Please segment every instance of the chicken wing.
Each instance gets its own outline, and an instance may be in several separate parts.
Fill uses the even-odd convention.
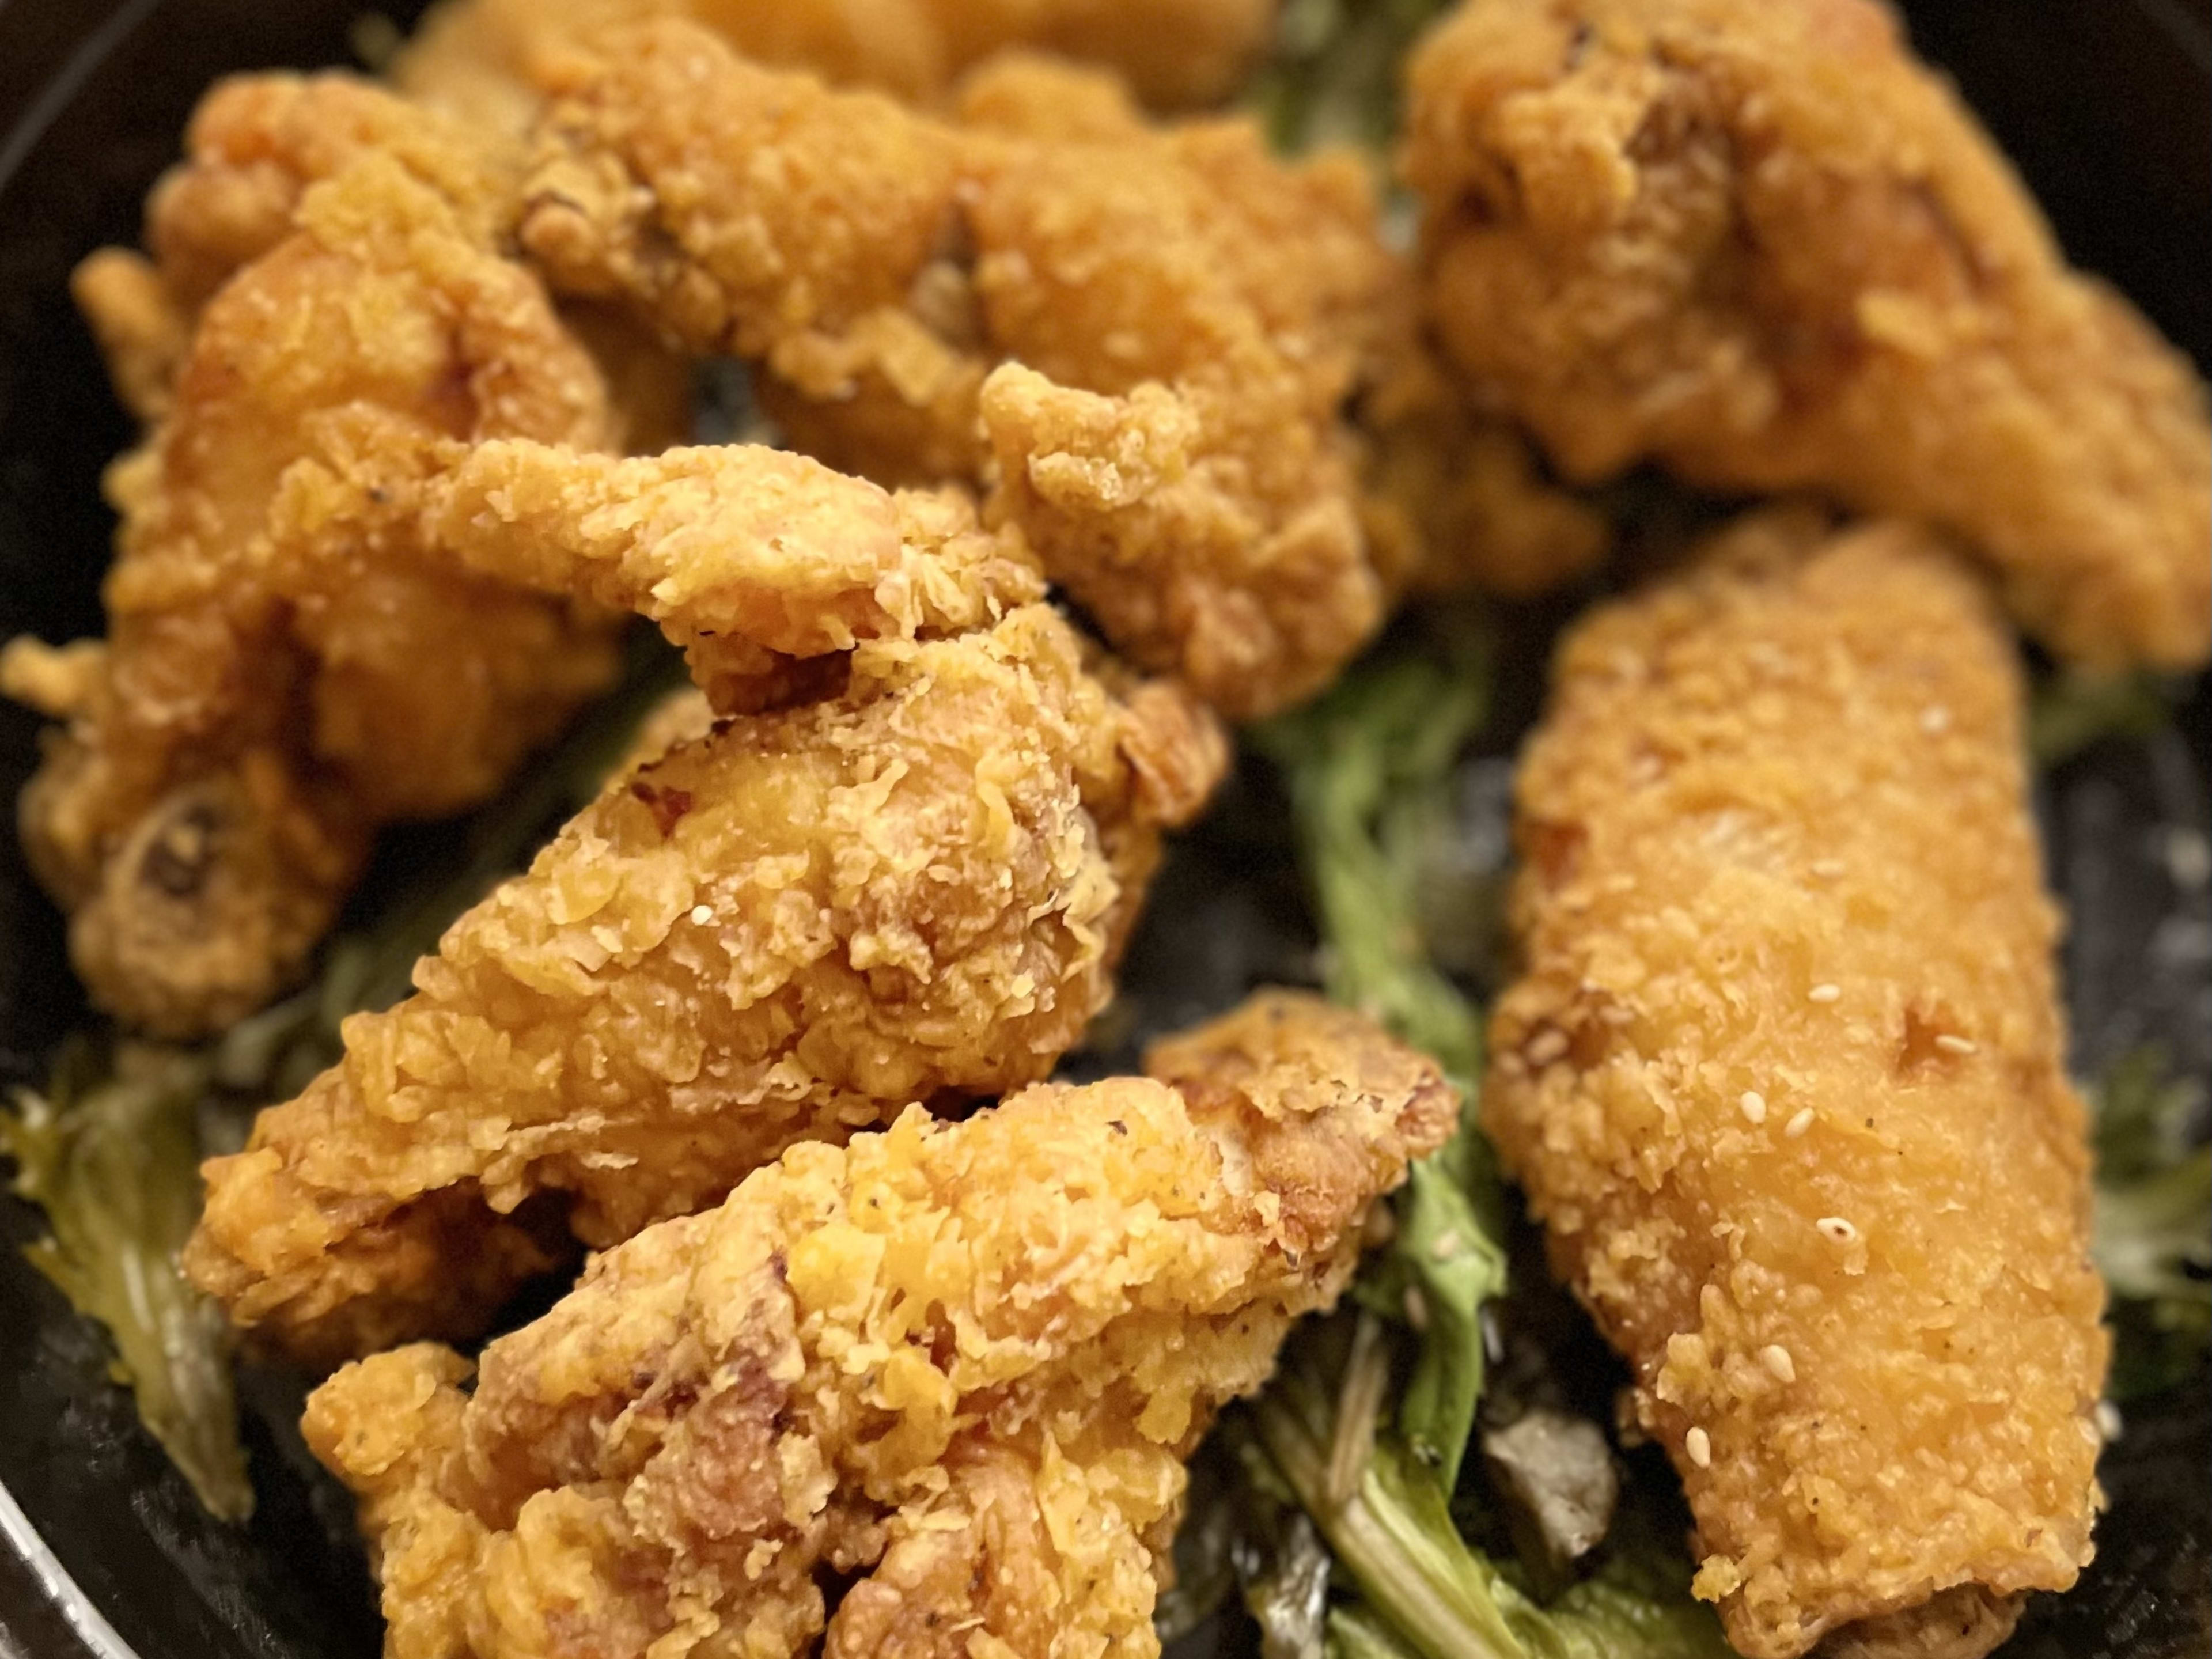
[[[2094,664],[2203,665],[2212,642],[2212,431],[2198,375],[2119,295],[2069,267],[2023,186],[1949,88],[1908,54],[1890,11],[1870,0],[1469,0],[1416,53],[1405,169],[1425,204],[1425,246],[1433,319],[1461,370],[1502,393],[1571,476],[1591,480],[1650,456],[1705,485],[1758,490],[1813,487],[1864,509],[1925,519],[1955,532],[1991,563],[2019,619],[2060,653]]]
[[[548,71],[554,92],[526,187],[522,240],[558,290],[627,304],[691,351],[737,354],[764,366],[764,398],[799,448],[887,483],[1000,477],[991,514],[1020,526],[1051,574],[1142,666],[1181,674],[1225,714],[1252,716],[1310,696],[1380,623],[1382,592],[1366,556],[1351,438],[1340,419],[1390,276],[1364,173],[1348,160],[1285,165],[1243,121],[1149,128],[1097,81],[1030,62],[1002,66],[969,91],[969,119],[956,124],[745,63],[696,26],[668,21],[608,39],[599,53],[568,55]],[[1051,102],[1080,113],[1044,118],[1036,77],[1079,89]]]
[[[2051,960],[2057,915],[2044,892],[2024,772],[2021,673],[2001,619],[1931,532],[1894,522],[1829,535],[1814,520],[1782,516],[1745,525],[1698,570],[1598,612],[1570,635],[1517,784],[1521,873],[1512,909],[1524,973],[1496,1008],[1484,1120],[1549,1230],[1554,1261],[1634,1366],[1636,1418],[1675,1462],[1697,1523],[1698,1594],[1717,1601],[1730,1643],[1750,1659],[1789,1659],[1846,1630],[1856,1652],[1972,1658],[2008,1631],[2025,1591],[2067,1588],[2088,1557],[2106,1343],[2088,1248],[2090,1197],[2083,1105],[2068,1082]]]
[[[1360,1019],[1308,998],[1273,994],[1153,1052],[1145,1077],[1031,1088],[957,1125],[910,1109],[884,1132],[794,1149],[746,1181],[718,1211],[659,1224],[600,1258],[547,1316],[486,1348],[472,1395],[460,1357],[427,1344],[380,1355],[338,1373],[311,1398],[304,1425],[311,1447],[356,1492],[380,1567],[391,1659],[451,1655],[742,1652],[763,1659],[805,1652],[916,1659],[1156,1654],[1151,1608],[1187,1480],[1182,1463],[1219,1403],[1260,1385],[1292,1319],[1334,1301],[1351,1273],[1366,1211],[1452,1128],[1455,1103],[1434,1066]]]
[[[1109,996],[1110,971],[1158,854],[1158,830],[1194,814],[1226,763],[1225,746],[1201,708],[1163,685],[1118,697],[1085,668],[1081,642],[1052,611],[1030,605],[987,629],[935,640],[873,639],[831,660],[846,681],[821,700],[732,719],[616,781],[519,877],[466,915],[416,970],[416,994],[389,1012],[349,1021],[346,1058],[294,1102],[263,1112],[246,1152],[209,1164],[207,1210],[185,1265],[241,1324],[309,1358],[333,1358],[424,1334],[471,1334],[566,1231],[599,1247],[716,1200],[743,1176],[799,1140],[834,1141],[889,1120],[908,1103],[989,1095],[1045,1077]]]
[[[370,500],[405,483],[430,441],[518,434],[586,447],[605,447],[611,430],[602,379],[525,270],[485,251],[453,204],[394,159],[366,155],[300,199],[297,230],[222,286],[205,307],[164,420],[107,480],[123,522],[105,592],[111,627],[106,644],[54,648],[19,639],[0,658],[0,687],[65,723],[20,804],[23,841],[38,876],[70,915],[72,959],[98,1003],[132,1024],[175,1036],[214,1030],[263,1002],[297,969],[349,887],[377,823],[450,811],[481,798],[612,674],[611,622],[432,561],[402,531],[324,507],[325,495]]]

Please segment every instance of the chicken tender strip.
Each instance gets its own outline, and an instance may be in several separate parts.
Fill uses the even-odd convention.
[[[2090,1196],[2083,1104],[2067,1080],[2051,957],[2058,917],[2043,890],[2025,774],[2021,673],[2001,619],[1933,533],[1894,521],[1828,534],[1814,517],[1781,514],[1738,526],[1688,574],[1593,614],[1562,645],[1547,714],[1525,752],[1517,784],[1518,878],[1511,918],[1524,966],[1494,1014],[1484,1121],[1548,1228],[1554,1261],[1633,1366],[1635,1416],[1680,1471],[1697,1526],[1698,1595],[1717,1601],[1729,1642],[1749,1659],[1794,1659],[1829,1634],[1863,1654],[1978,1656],[2009,1630],[2024,1592],[2068,1588],[2088,1559],[2106,1344],[2089,1248]]]
[[[999,67],[969,91],[969,120],[959,125],[745,63],[696,27],[666,21],[609,38],[597,54],[570,54],[548,71],[554,90],[526,190],[522,240],[559,290],[627,304],[690,351],[738,354],[766,367],[764,399],[798,447],[885,483],[1000,478],[990,516],[1019,526],[1052,575],[1140,665],[1178,675],[1232,717],[1262,714],[1316,691],[1380,624],[1382,592],[1366,556],[1352,440],[1342,420],[1390,274],[1364,173],[1345,158],[1292,167],[1274,159],[1248,121],[1150,129],[1097,82],[1028,61]],[[1075,88],[1051,118],[1040,86]]]
[[[905,638],[986,626],[1014,605],[1043,598],[1043,583],[1018,536],[981,531],[971,506],[955,492],[887,492],[803,457],[751,446],[676,450],[647,460],[588,456],[521,440],[488,443],[459,456],[432,493],[430,538],[471,569],[548,593],[574,592],[651,617],[688,653],[695,676],[726,713],[757,702],[748,690],[775,669],[772,656],[810,658],[849,649],[860,639]]]
[[[1890,11],[1867,0],[1468,0],[1414,57],[1405,170],[1426,206],[1425,244],[1434,320],[1460,369],[1504,395],[1571,476],[1594,480],[1651,457],[1705,485],[1757,490],[1814,487],[1864,509],[1931,520],[1961,537],[1991,563],[2020,621],[2059,653],[2092,665],[2202,665],[2212,647],[2212,439],[2203,386],[2189,363],[2111,289],[2069,268],[2024,187],[1948,87],[1909,55]]]
[[[740,1652],[764,1659],[820,1650],[840,1659],[1057,1659],[1158,1652],[1150,1616],[1186,1486],[1185,1457],[1222,1401],[1259,1387],[1291,1321],[1335,1301],[1356,1262],[1363,1218],[1453,1126],[1453,1094],[1432,1066],[1361,1019],[1306,997],[1275,993],[1153,1052],[1145,1077],[1031,1088],[958,1124],[915,1109],[844,1147],[805,1144],[748,1179],[718,1211],[660,1224],[599,1259],[550,1315],[486,1348],[472,1395],[465,1360],[428,1344],[381,1354],[341,1371],[311,1396],[303,1427],[314,1452],[354,1490],[380,1569],[390,1656]],[[829,1573],[854,1581],[833,1604],[822,1588]]]
[[[1045,1077],[1110,995],[1110,973],[1157,858],[1160,827],[1192,817],[1226,765],[1225,744],[1200,709],[1173,693],[1117,699],[1083,668],[1079,640],[1048,607],[1025,606],[988,630],[930,642],[870,641],[855,647],[843,691],[819,702],[730,720],[614,782],[531,866],[461,919],[416,972],[416,994],[390,1011],[348,1021],[345,1058],[293,1102],[263,1112],[245,1153],[209,1164],[207,1210],[185,1266],[242,1326],[308,1359],[335,1359],[414,1335],[474,1335],[504,1295],[546,1261],[547,1222],[598,1248],[717,1200],[745,1175],[799,1140],[840,1140],[916,1103],[993,1094]]]
[[[811,70],[834,84],[873,88],[925,105],[942,100],[962,70],[1007,47],[1029,46],[1118,70],[1149,103],[1170,109],[1213,104],[1228,97],[1264,46],[1274,13],[1273,0],[448,0],[431,11],[389,68],[395,82],[425,103],[496,131],[520,132],[538,108],[532,70],[566,43],[587,40],[612,27],[662,18],[683,18],[716,34],[748,59],[776,67]]]
[[[97,1003],[129,1023],[173,1036],[216,1030],[261,1004],[292,975],[329,922],[380,823],[450,811],[480,799],[611,677],[615,663],[609,621],[453,569],[404,536],[367,533],[348,506],[402,483],[426,444],[513,434],[594,448],[610,431],[603,381],[526,271],[482,250],[450,204],[392,160],[370,155],[302,198],[299,230],[224,286],[205,308],[167,417],[107,478],[122,523],[105,594],[111,629],[104,646],[53,648],[26,638],[0,653],[0,689],[64,722],[19,807],[32,867],[70,916],[71,958]]]

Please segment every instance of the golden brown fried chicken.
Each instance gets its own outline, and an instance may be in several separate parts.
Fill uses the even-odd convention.
[[[1224,713],[1257,715],[1315,691],[1380,623],[1382,591],[1367,560],[1350,437],[1339,416],[1365,354],[1391,264],[1376,239],[1369,186],[1350,161],[1282,164],[1248,122],[1147,128],[1098,82],[1029,60],[999,66],[970,90],[964,125],[748,64],[697,27],[666,21],[608,39],[601,53],[563,58],[526,191],[522,239],[558,289],[628,305],[691,351],[733,353],[764,365],[765,399],[798,447],[890,483],[1000,477],[993,514],[1019,525],[1052,574],[1141,665],[1180,673]]]
[[[2069,269],[2021,184],[1948,87],[1910,57],[1890,11],[1869,0],[1469,0],[1416,54],[1405,172],[1423,198],[1432,316],[1460,368],[1504,394],[1571,476],[1595,479],[1650,456],[1702,483],[1732,489],[1818,488],[1863,508],[1934,520],[1990,560],[2019,619],[2063,653],[2095,664],[2202,665],[2212,645],[2212,441],[2203,388],[2190,365],[2114,292]]]
[[[1611,529],[1602,513],[1551,483],[1541,473],[1528,439],[1497,410],[1483,408],[1440,361],[1421,327],[1417,285],[1408,270],[1388,307],[1373,368],[1354,410],[1362,444],[1370,557],[1389,594],[1479,591],[1522,599],[1562,586],[1596,567],[1611,546]]]
[[[913,637],[988,626],[1012,605],[1043,596],[1034,562],[1017,535],[981,530],[969,501],[955,490],[889,492],[799,456],[749,446],[680,449],[641,460],[593,456],[521,440],[447,449],[451,468],[423,492],[424,537],[468,568],[548,593],[572,592],[649,617],[685,650],[695,678],[724,713],[772,702],[792,659],[845,652],[860,640]]]
[[[429,112],[352,75],[262,73],[234,76],[216,83],[197,106],[185,135],[186,159],[164,173],[149,197],[145,216],[146,254],[110,246],[88,257],[74,278],[73,293],[106,356],[122,400],[145,421],[165,413],[199,312],[225,281],[290,236],[301,198],[307,189],[368,152],[383,155],[447,200],[459,229],[488,247],[511,228],[523,155],[516,141],[488,137]]]
[[[1550,1231],[1554,1260],[1634,1366],[1636,1417],[1675,1462],[1697,1522],[1698,1594],[1717,1601],[1730,1643],[1750,1659],[1792,1659],[1833,1632],[1855,1652],[1981,1654],[2008,1631],[2025,1591],[2067,1588],[2088,1557],[2106,1342],[2088,1247],[2090,1200],[2083,1107],[2068,1081],[2051,959],[2057,916],[2044,894],[2024,774],[2021,675],[2010,640],[1985,597],[1931,533],[1893,521],[1828,535],[1816,521],[1784,516],[1747,523],[1688,574],[1596,613],[1570,635],[1517,784],[1521,873],[1512,913],[1525,968],[1496,1010],[1484,1120]]]
[[[664,18],[684,19],[717,35],[741,55],[765,65],[812,70],[835,84],[872,87],[910,100],[936,103],[965,69],[1006,48],[1028,46],[1118,70],[1146,101],[1166,108],[1218,103],[1230,94],[1263,46],[1274,9],[1273,0],[448,0],[431,12],[389,68],[397,84],[424,102],[494,130],[520,132],[536,110],[532,70],[566,44],[588,40],[611,28]]]
[[[368,154],[385,156],[446,200],[458,230],[492,251],[511,241],[524,154],[518,139],[455,122],[349,74],[254,73],[222,80],[200,100],[186,133],[186,159],[164,173],[148,198],[144,235],[149,254],[109,246],[89,255],[73,277],[72,292],[100,343],[122,401],[146,422],[166,413],[201,309],[227,280],[289,236],[303,193]],[[641,331],[595,307],[579,307],[567,319],[608,373],[621,446],[653,451],[678,441],[690,428],[688,371]]]
[[[604,383],[526,271],[485,252],[451,203],[395,161],[370,155],[301,198],[299,229],[224,285],[205,307],[166,417],[108,478],[123,522],[105,596],[111,620],[106,642],[54,648],[18,640],[0,658],[0,686],[64,722],[20,805],[24,843],[36,873],[70,915],[71,957],[96,1002],[133,1024],[180,1036],[219,1028],[279,989],[328,924],[379,823],[452,811],[482,797],[612,672],[611,626],[573,606],[455,570],[398,526],[362,519],[351,507],[405,484],[428,443],[514,434],[590,447],[607,441]]]
[[[1220,1402],[1259,1387],[1292,1319],[1332,1303],[1351,1274],[1364,1216],[1454,1125],[1453,1095],[1432,1066],[1361,1019],[1307,998],[1273,994],[1153,1052],[1145,1077],[1031,1088],[957,1125],[910,1109],[885,1132],[794,1148],[710,1212],[662,1224],[601,1257],[550,1315],[486,1349],[472,1395],[460,1357],[427,1344],[380,1355],[338,1373],[311,1398],[304,1427],[316,1454],[357,1492],[383,1584],[389,1659],[489,1654],[738,1653],[769,1659],[820,1650],[841,1659],[1053,1659],[1157,1653],[1151,1610],[1187,1480],[1182,1463]]]
[[[409,1335],[473,1334],[505,1292],[544,1263],[544,1212],[595,1247],[714,1201],[745,1175],[800,1140],[841,1140],[915,1102],[991,1094],[1044,1077],[1110,995],[1110,971],[1158,854],[1158,830],[1194,814],[1226,763],[1223,743],[1200,709],[1163,686],[1119,697],[1085,669],[1079,639],[1049,609],[1029,605],[988,629],[930,641],[872,639],[833,661],[848,678],[822,700],[732,719],[616,781],[519,877],[465,916],[417,969],[414,998],[346,1024],[347,1057],[293,1103],[263,1112],[246,1152],[210,1164],[207,1210],[186,1266],[240,1322],[311,1358],[361,1352]]]

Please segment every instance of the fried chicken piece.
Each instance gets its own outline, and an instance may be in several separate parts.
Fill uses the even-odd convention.
[[[102,349],[121,400],[143,421],[165,414],[200,310],[227,280],[290,236],[301,195],[367,152],[383,154],[446,198],[462,228],[488,246],[511,226],[523,155],[516,141],[489,139],[349,74],[256,73],[222,79],[201,100],[185,131],[185,160],[164,173],[147,200],[144,237],[150,256],[106,247],[86,258],[72,281],[72,293]]]
[[[209,1164],[207,1210],[185,1265],[242,1325],[308,1358],[331,1359],[418,1334],[474,1334],[505,1293],[544,1262],[545,1211],[594,1247],[715,1201],[746,1174],[800,1140],[840,1140],[913,1103],[992,1094],[1044,1077],[1110,995],[1110,972],[1158,854],[1159,828],[1193,816],[1226,764],[1225,745],[1199,708],[1173,692],[1118,698],[1082,666],[1080,641],[1049,609],[1030,605],[988,629],[933,641],[869,640],[842,659],[849,681],[823,700],[729,720],[611,785],[532,865],[458,922],[416,972],[416,994],[390,1011],[348,1021],[346,1057],[294,1102],[263,1112],[245,1153]]]
[[[482,250],[451,204],[394,160],[370,155],[301,199],[299,230],[227,283],[206,306],[166,418],[107,480],[122,522],[106,590],[108,640],[56,649],[26,638],[0,653],[0,688],[65,723],[19,804],[22,838],[34,871],[70,916],[71,957],[96,1002],[133,1025],[178,1036],[215,1030],[260,1005],[295,973],[346,893],[379,823],[449,811],[482,797],[612,674],[609,620],[451,568],[395,526],[352,509],[405,483],[429,441],[517,434],[591,447],[607,438],[603,382],[526,271]]]
[[[384,1588],[389,1659],[503,1653],[806,1653],[934,1659],[1158,1653],[1150,1613],[1187,1482],[1182,1462],[1220,1402],[1259,1387],[1291,1321],[1334,1301],[1352,1273],[1364,1215],[1454,1124],[1453,1094],[1432,1066],[1360,1018],[1304,997],[1275,993],[1153,1052],[1145,1077],[1032,1087],[958,1124],[910,1109],[884,1132],[793,1148],[711,1212],[661,1224],[600,1258],[550,1315],[486,1348],[472,1395],[466,1361],[428,1344],[379,1355],[338,1373],[311,1396],[303,1427],[314,1452],[357,1493]]]
[[[521,440],[485,444],[459,456],[430,492],[428,538],[471,569],[549,593],[573,592],[649,617],[685,650],[694,677],[724,713],[760,706],[757,682],[778,672],[777,658],[813,658],[848,650],[862,639],[910,638],[987,626],[1012,605],[1042,598],[1042,582],[1018,535],[983,532],[968,500],[956,491],[890,493],[799,455],[744,446],[678,450],[644,460],[591,456]]]
[[[1927,519],[1960,535],[1991,563],[2020,621],[2062,653],[2093,664],[2203,665],[2212,642],[2212,444],[2204,390],[2192,368],[2114,292],[2069,268],[2020,181],[1950,89],[1909,55],[1889,11],[1867,0],[1470,0],[1420,48],[1413,64],[1406,174],[1423,198],[1433,319],[1460,369],[1501,392],[1570,476],[1593,480],[1650,456],[1705,485],[1761,490],[1812,486],[1864,509]]]
[[[200,310],[227,280],[290,236],[304,192],[370,153],[388,158],[447,201],[459,230],[490,251],[512,238],[524,153],[519,141],[431,112],[357,76],[335,72],[306,76],[284,73],[241,74],[217,82],[198,105],[185,134],[186,159],[164,173],[148,198],[144,237],[152,257],[111,246],[88,256],[73,279],[72,292],[101,347],[121,401],[145,422],[165,414]],[[688,371],[642,331],[595,307],[577,307],[568,320],[613,380],[611,404],[625,423],[613,436],[619,446],[652,451],[675,441],[690,429]]]
[[[1994,607],[1931,532],[1894,521],[1828,534],[1815,519],[1780,514],[1741,526],[1690,573],[1595,613],[1562,646],[1548,713],[1525,753],[1516,789],[1521,872],[1511,912],[1524,969],[1494,1013],[1484,1120],[1548,1228],[1554,1261],[1634,1367],[1636,1417],[1680,1471],[1697,1524],[1698,1594],[1717,1601],[1729,1642],[1749,1659],[1793,1659],[1830,1636],[1861,1652],[1947,1650],[1978,1655],[2008,1631],[2025,1591],[2068,1588],[2090,1555],[2099,1398],[2107,1358],[2100,1285],[2088,1259],[2090,1194],[2083,1106],[2068,1081],[2051,957],[2058,917],[2044,893],[2024,773],[2021,671]]]
[[[1027,60],[997,67],[969,90],[965,125],[747,64],[698,27],[666,21],[609,39],[599,55],[569,55],[549,72],[555,91],[526,189],[522,240],[560,290],[627,303],[690,351],[740,355],[765,367],[763,399],[799,447],[884,483],[1000,477],[991,514],[1019,526],[1052,575],[1139,664],[1178,673],[1225,714],[1255,716],[1316,691],[1380,623],[1382,591],[1366,556],[1352,438],[1340,420],[1390,276],[1364,175],[1347,160],[1282,164],[1247,121],[1150,129],[1097,80]]]
[[[448,0],[431,11],[389,68],[396,84],[427,104],[498,131],[520,132],[537,110],[532,70],[566,44],[589,40],[611,28],[665,18],[683,19],[714,33],[748,59],[769,66],[814,71],[833,84],[872,88],[925,105],[943,100],[963,70],[1005,49],[1024,46],[1090,62],[1120,72],[1140,96],[1158,107],[1178,108],[1218,103],[1231,93],[1263,47],[1274,9],[1273,0]]]

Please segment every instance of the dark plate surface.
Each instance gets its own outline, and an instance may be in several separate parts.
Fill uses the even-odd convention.
[[[0,0],[0,639],[27,630],[56,640],[95,631],[110,520],[97,495],[99,470],[131,437],[64,289],[70,265],[100,242],[133,240],[144,187],[170,158],[200,88],[234,68],[346,63],[354,5],[337,0]],[[297,1389],[276,1378],[248,1382],[247,1436],[261,1506],[245,1529],[211,1522],[136,1421],[127,1395],[106,1381],[105,1346],[19,1255],[38,1219],[13,1199],[0,1202],[0,1656],[207,1655],[212,1659],[350,1659],[378,1651],[380,1625],[342,1501],[310,1474],[293,1432]],[[2212,362],[2212,291],[2203,277],[2212,235],[2212,0],[1935,0],[1907,8],[1923,52],[1951,70],[2027,173],[2076,258],[2116,280],[2203,364]],[[2155,1040],[2199,1081],[2212,1080],[2212,915],[2203,890],[2178,887],[2163,853],[2168,830],[2205,828],[2212,705],[2201,687],[2183,727],[2151,744],[2106,743],[2060,769],[2044,793],[2053,878],[2075,919],[2066,958],[2081,1072]],[[2212,1650],[2212,1394],[2198,1384],[2137,1408],[2103,1470],[2113,1501],[2095,1564],[2074,1596],[2042,1599],[2008,1652],[2024,1659],[2162,1659]],[[1164,1029],[1225,1006],[1254,982],[1306,973],[1310,936],[1271,781],[1249,772],[1170,863],[1127,969],[1125,1003],[1133,1028]],[[48,1049],[82,1010],[63,961],[58,919],[30,884],[11,836],[0,836],[0,1086],[40,1078]],[[34,757],[34,721],[0,704],[0,797],[10,801]],[[1533,712],[1538,654],[1531,650],[1504,691],[1517,720]],[[427,857],[437,839],[416,835],[395,856]],[[99,1613],[55,1595],[66,1578]]]

